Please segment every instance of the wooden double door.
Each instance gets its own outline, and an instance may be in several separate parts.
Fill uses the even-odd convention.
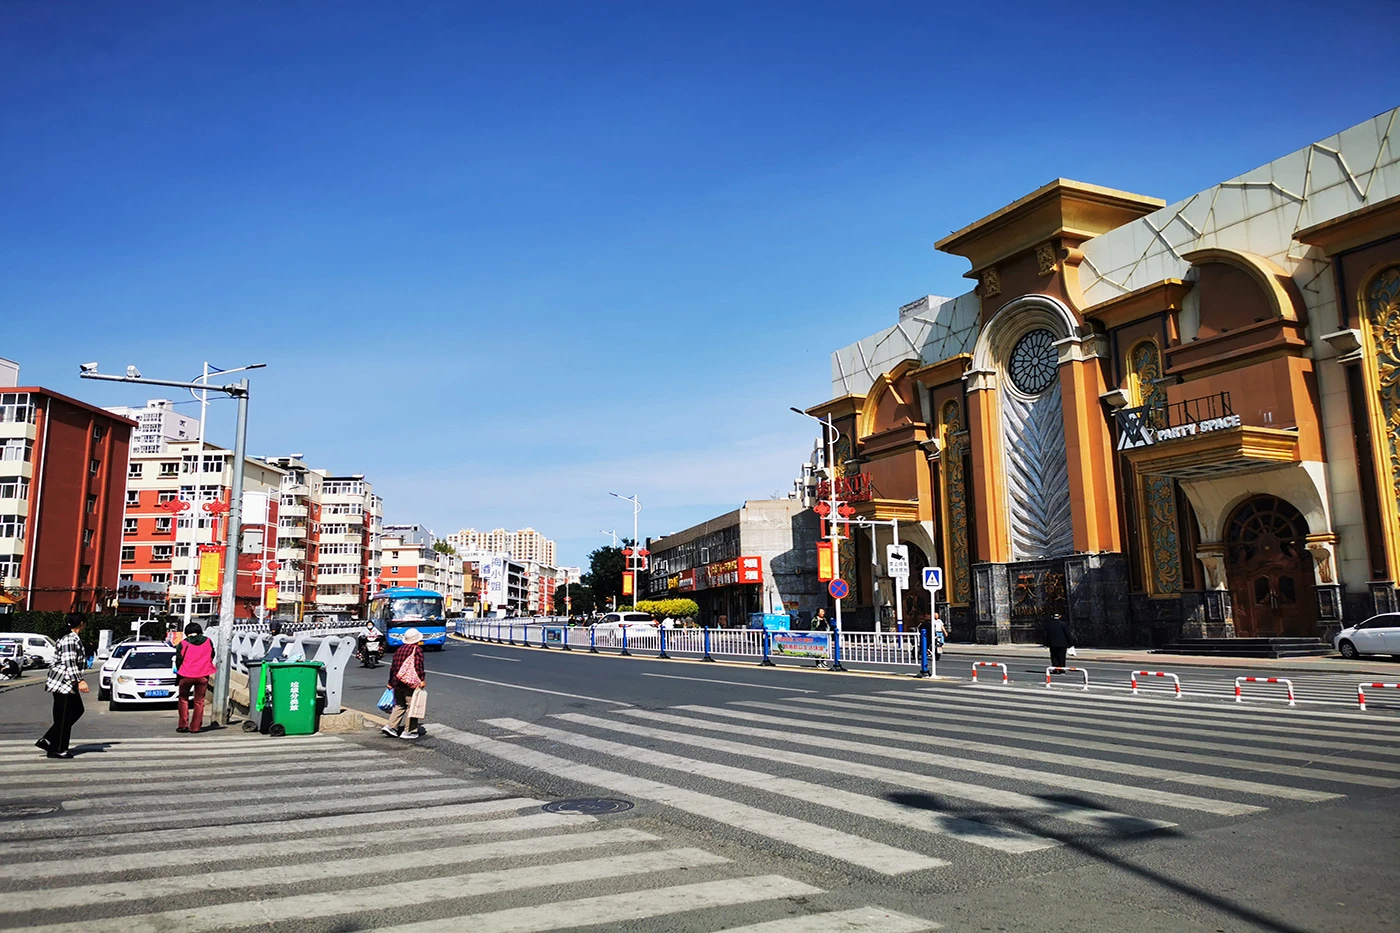
[[[1307,525],[1301,514],[1287,501],[1272,496],[1256,496],[1236,509],[1226,527],[1227,575],[1232,597],[1235,629],[1237,637],[1315,637],[1317,615],[1313,562],[1306,549]]]

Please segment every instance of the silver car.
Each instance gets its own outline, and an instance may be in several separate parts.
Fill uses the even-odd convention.
[[[1344,657],[1349,659],[1368,654],[1384,654],[1400,656],[1400,614],[1389,613],[1378,615],[1342,630],[1333,639],[1335,649]]]
[[[169,647],[164,642],[152,640],[127,640],[112,646],[110,655],[102,664],[99,670],[98,685],[98,701],[105,701],[111,699],[111,691],[112,679],[117,668],[127,653],[136,648],[152,648]]]
[[[175,670],[175,649],[162,645],[153,647],[136,647],[125,653],[113,673],[109,708],[114,711],[128,705],[148,705],[174,702],[177,698],[178,680]]]

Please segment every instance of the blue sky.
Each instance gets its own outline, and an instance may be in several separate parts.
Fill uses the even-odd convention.
[[[605,495],[610,489],[643,499],[642,535],[665,533],[789,487],[814,433],[788,409],[829,397],[829,352],[892,323],[898,306],[919,296],[967,291],[966,261],[934,252],[932,242],[1059,175],[1175,200],[1400,104],[1400,73],[1387,49],[1363,50],[1400,24],[1396,3],[1075,4],[913,4],[327,3],[11,2],[0,5],[0,307],[7,322],[0,354],[23,363],[22,379],[101,404],[140,404],[150,391],[78,381],[79,361],[186,379],[207,359],[225,367],[267,361],[253,380],[252,453],[298,452],[336,472],[364,472],[385,497],[389,521],[421,521],[438,531],[530,525],[560,540],[563,561],[581,562],[604,528],[630,532],[630,507]],[[231,441],[233,410],[226,402],[212,408],[213,440]]]

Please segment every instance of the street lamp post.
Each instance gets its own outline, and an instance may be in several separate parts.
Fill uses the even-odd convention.
[[[816,421],[823,426],[827,445],[827,458],[826,470],[828,477],[830,501],[829,505],[830,511],[827,523],[828,533],[827,537],[832,543],[833,560],[838,577],[840,572],[840,542],[844,537],[839,533],[835,462],[835,444],[841,433],[835,428],[829,413],[824,420],[795,407],[790,407],[793,412]],[[839,636],[842,626],[842,599],[835,599],[835,612],[834,625]]]
[[[630,501],[633,505],[634,532],[632,540],[633,555],[628,555],[627,568],[632,573],[633,593],[633,606],[637,601],[637,570],[643,558],[638,552],[641,546],[638,536],[638,517],[642,507],[636,495],[623,496],[610,491],[609,495],[624,501]]]
[[[143,378],[135,367],[128,367],[126,377],[97,373],[97,363],[80,366],[80,377],[106,381],[160,385],[181,388],[219,391],[238,401],[232,484],[225,539],[225,563],[220,610],[219,635],[216,645],[216,665],[213,706],[214,720],[221,725],[226,725],[229,719],[231,641],[233,633],[238,558],[241,547],[242,496],[244,483],[249,384],[246,378],[231,384],[212,386],[207,383]],[[242,368],[246,370],[261,368],[267,364],[255,364]]]

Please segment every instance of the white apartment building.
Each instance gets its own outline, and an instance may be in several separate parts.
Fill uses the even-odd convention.
[[[299,619],[309,612],[362,616],[377,586],[383,503],[361,473],[341,476],[309,466],[299,453],[271,459],[267,461],[285,471],[280,490],[280,510],[277,545],[280,616]]]
[[[227,512],[215,504],[228,504],[232,489],[233,453],[210,443],[181,442],[167,443],[163,452],[132,454],[128,460],[119,580],[167,585],[170,612],[183,616],[188,596],[191,618],[207,619],[217,615],[219,597],[191,592],[197,581],[200,544],[223,544]],[[237,586],[237,617],[254,617],[266,584],[277,587],[274,570],[258,562],[273,559],[278,494],[284,475],[280,468],[253,458],[245,458],[242,553]]]
[[[463,562],[459,556],[438,550],[436,537],[420,525],[386,525],[381,540],[382,565],[378,580],[381,589],[394,586],[411,587],[433,590],[444,595],[447,609],[453,612],[460,611],[465,602]]]
[[[444,539],[460,553],[475,551],[508,554],[518,562],[533,561],[552,567],[556,565],[556,542],[546,537],[532,528],[528,527],[512,532],[500,528],[487,532],[481,532],[474,529],[463,529],[453,534],[447,535]]]
[[[139,425],[132,435],[130,451],[132,455],[156,454],[165,453],[169,444],[198,440],[198,418],[183,414],[175,410],[173,401],[168,399],[148,399],[144,408],[121,406],[106,407],[106,411],[136,421]]]

